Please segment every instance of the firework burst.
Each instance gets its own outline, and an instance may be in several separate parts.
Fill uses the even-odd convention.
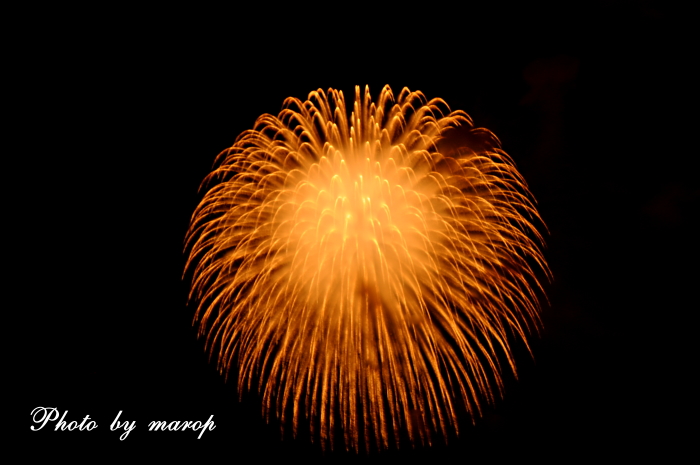
[[[397,446],[403,433],[412,441],[425,442],[456,427],[460,408],[477,417],[483,404],[501,391],[501,359],[515,371],[509,340],[522,339],[539,325],[536,270],[549,274],[539,247],[543,242],[533,223],[541,223],[526,184],[493,134],[474,127],[467,113],[450,111],[445,102],[404,88],[396,99],[387,85],[375,102],[357,86],[349,119],[342,91],[312,91],[306,101],[288,97],[278,117],[265,114],[218,157],[213,171],[205,180],[206,194],[194,213],[186,239],[187,269],[192,272],[191,301],[197,302],[196,321],[223,374],[236,369],[240,392],[257,388],[262,395],[265,415],[276,414],[284,425],[310,424],[312,436],[331,446],[339,440],[349,449]],[[480,147],[445,150],[440,141],[459,125],[478,137]]]

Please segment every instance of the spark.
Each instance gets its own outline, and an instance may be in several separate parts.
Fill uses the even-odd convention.
[[[224,375],[236,370],[239,392],[256,389],[262,394],[264,415],[274,414],[295,432],[305,423],[325,447],[340,441],[348,449],[398,446],[403,433],[413,442],[430,443],[436,435],[446,437],[451,429],[458,431],[457,417],[461,408],[477,418],[483,406],[502,392],[502,361],[515,373],[512,339],[523,340],[539,327],[539,272],[550,275],[540,248],[544,241],[534,225],[542,223],[526,184],[492,132],[476,128],[464,111],[451,111],[445,102],[404,88],[396,99],[387,85],[375,103],[358,85],[349,118],[342,90],[312,91],[305,101],[289,97],[277,117],[265,114],[216,159],[215,167],[201,185],[207,191],[194,213],[186,240],[187,270],[192,276],[190,302],[196,302],[195,322]],[[444,143],[458,127],[465,128],[480,144],[452,147]]]

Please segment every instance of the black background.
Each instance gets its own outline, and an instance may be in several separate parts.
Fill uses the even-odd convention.
[[[378,12],[351,10],[292,20],[285,12],[238,13],[218,18],[222,24],[196,20],[186,11],[155,14],[93,14],[90,21],[54,24],[27,32],[22,84],[16,94],[24,102],[16,120],[28,134],[22,144],[23,175],[12,181],[21,209],[21,261],[11,295],[20,295],[24,326],[21,396],[26,429],[34,406],[56,407],[74,421],[88,415],[100,425],[92,432],[29,431],[30,453],[64,454],[96,460],[120,451],[177,458],[188,453],[230,461],[304,459],[343,461],[426,459],[477,463],[502,458],[549,458],[564,462],[583,456],[623,457],[649,453],[673,454],[686,440],[684,422],[692,394],[685,332],[693,306],[687,300],[697,276],[690,216],[699,196],[695,172],[689,166],[698,153],[680,141],[690,130],[688,30],[682,27],[684,14],[651,2],[616,2],[551,8],[477,9]],[[544,331],[531,339],[534,358],[517,348],[519,379],[507,378],[505,396],[447,444],[366,455],[322,451],[305,437],[280,439],[279,424],[263,421],[259,399],[250,394],[239,404],[234,383],[225,383],[208,360],[192,326],[193,309],[186,306],[187,283],[181,280],[184,264],[183,241],[192,212],[201,198],[198,187],[218,154],[263,113],[277,114],[286,96],[304,98],[314,88],[340,88],[349,97],[355,84],[369,85],[375,96],[385,84],[422,91],[472,115],[476,125],[492,129],[527,180],[548,228],[546,255],[554,276],[543,313]],[[194,432],[147,433],[151,420],[206,420],[213,413],[217,428],[197,440]],[[108,426],[121,409],[123,420],[137,421],[136,428],[123,443]]]

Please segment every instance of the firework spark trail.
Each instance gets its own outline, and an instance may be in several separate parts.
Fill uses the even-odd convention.
[[[349,120],[342,91],[312,91],[306,101],[288,97],[278,117],[265,114],[258,119],[253,130],[242,133],[231,148],[221,153],[203,185],[209,189],[194,213],[186,242],[192,279],[190,299],[199,303],[195,319],[211,350],[217,352],[220,371],[238,368],[239,390],[258,388],[263,396],[265,414],[275,413],[296,432],[304,417],[309,418],[313,436],[320,435],[323,445],[341,440],[347,448],[398,445],[399,430],[407,433],[411,441],[430,442],[434,434],[447,435],[449,427],[455,427],[460,404],[475,416],[480,415],[480,402],[492,400],[502,387],[498,352],[504,353],[511,370],[515,368],[508,339],[523,338],[539,325],[536,270],[549,272],[538,245],[543,241],[532,222],[541,223],[527,187],[495,136],[483,129],[473,129],[471,119],[462,111],[450,112],[446,102],[403,89],[397,100],[387,85],[376,103],[357,86]],[[438,151],[439,140],[456,126],[465,126],[489,145],[479,150],[463,147],[451,154]],[[417,410],[426,424],[411,418]]]

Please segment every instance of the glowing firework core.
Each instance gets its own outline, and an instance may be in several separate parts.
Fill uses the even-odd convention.
[[[353,110],[348,121],[343,94],[334,90],[312,92],[305,102],[290,97],[278,117],[264,115],[217,159],[218,166],[204,181],[210,188],[194,214],[186,243],[193,275],[191,299],[199,301],[196,318],[223,371],[239,366],[239,389],[258,387],[264,396],[265,412],[273,411],[296,430],[303,417],[308,417],[313,432],[332,445],[338,432],[347,448],[357,449],[361,443],[387,447],[404,430],[412,440],[429,440],[434,431],[446,435],[448,425],[456,426],[458,405],[478,416],[480,398],[490,400],[501,385],[498,351],[514,369],[508,338],[516,335],[521,338],[538,323],[537,282],[531,265],[548,270],[534,239],[542,241],[531,221],[540,221],[524,182],[491,132],[471,129],[489,148],[476,150],[464,146],[450,155],[439,152],[438,143],[453,127],[473,125],[466,112],[451,112],[441,99],[426,101],[422,94],[404,88],[396,101],[388,85],[375,103],[357,87]],[[413,421],[410,412],[420,412],[425,423]]]

